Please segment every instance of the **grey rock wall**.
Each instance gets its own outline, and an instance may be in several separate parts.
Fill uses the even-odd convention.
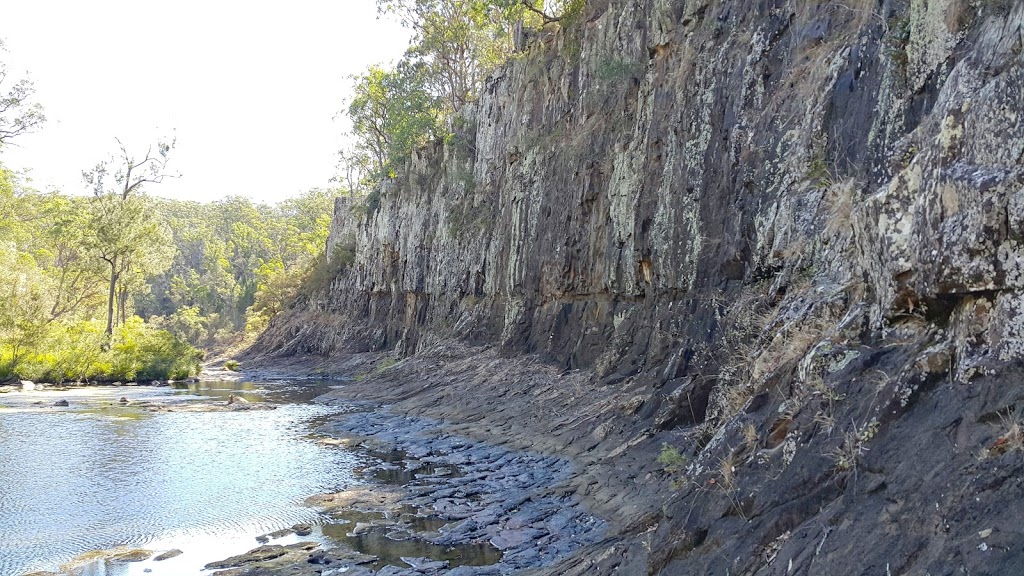
[[[1024,138],[1020,67],[1022,7],[1017,2],[853,2],[609,1],[590,1],[583,23],[536,44],[490,80],[479,102],[457,119],[451,142],[420,150],[401,176],[380,186],[379,208],[366,213],[339,199],[331,242],[355,248],[355,262],[318,306],[346,319],[344,333],[317,334],[293,345],[327,351],[337,347],[415,351],[420,345],[453,336],[546,355],[568,367],[597,366],[601,373],[627,375],[671,366],[654,377],[663,381],[693,369],[737,294],[758,285],[764,294],[781,294],[805,278],[836,289],[862,304],[866,330],[882,331],[915,318],[944,325],[952,316],[958,339],[982,338],[995,361],[1019,357],[1023,347],[1021,235]],[[977,357],[957,367],[964,377],[979,362]]]
[[[406,356],[452,339],[499,347],[505,355],[537,354],[566,369],[589,369],[590,394],[629,398],[581,421],[599,438],[587,450],[663,486],[663,510],[614,543],[551,573],[780,574],[1015,573],[1024,536],[1017,526],[1023,436],[1014,427],[1024,395],[1024,2],[1008,0],[763,0],[589,0],[582,21],[539,39],[489,81],[479,101],[454,122],[452,139],[418,151],[398,177],[379,186],[379,204],[371,209],[338,199],[329,249],[349,251],[353,261],[323,295],[274,322],[261,344],[283,354],[392,350]],[[668,472],[654,460],[665,443],[687,458],[685,472]]]

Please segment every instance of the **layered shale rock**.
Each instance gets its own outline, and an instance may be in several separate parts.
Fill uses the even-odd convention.
[[[453,138],[423,150],[364,205],[339,198],[329,246],[343,269],[328,290],[275,321],[259,345],[279,355],[388,351],[412,359],[362,384],[385,399],[402,375],[422,378],[416,391],[405,389],[400,399],[411,410],[422,393],[425,415],[499,424],[512,442],[570,427],[577,433],[544,448],[573,456],[599,488],[631,484],[630,502],[593,499],[617,518],[619,534],[552,569],[556,573],[772,574],[919,573],[1005,573],[1024,563],[1021,515],[1024,397],[1024,2],[955,0],[866,1],[591,0],[580,20],[537,40],[489,81],[478,102],[453,121]],[[508,387],[563,403],[571,419],[494,403],[486,414],[486,394],[502,397],[500,382],[444,350],[452,340],[483,356]],[[446,364],[477,386],[463,404],[480,406],[476,414],[435,399],[460,382],[444,373]],[[525,354],[572,373],[520,379],[507,367]]]

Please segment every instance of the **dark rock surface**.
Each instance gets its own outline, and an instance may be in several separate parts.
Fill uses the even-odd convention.
[[[394,413],[444,420],[456,434],[573,461],[566,489],[609,523],[609,536],[545,570],[551,574],[1016,574],[1024,564],[1021,495],[1024,323],[1024,2],[890,0],[841,2],[744,2],[737,0],[590,0],[581,20],[515,60],[493,78],[448,141],[418,151],[408,166],[380,187],[379,209],[361,212],[339,199],[329,245],[355,254],[328,290],[275,321],[254,349],[316,370],[365,376],[342,394],[391,404]],[[403,362],[367,367],[372,351],[388,351]],[[497,541],[514,547],[526,534],[510,528]]]
[[[446,523],[435,532],[415,534],[421,539],[447,547],[489,543],[501,552],[500,561],[490,566],[463,566],[462,574],[501,573],[549,565],[583,546],[597,542],[604,534],[605,522],[587,513],[576,498],[560,487],[572,473],[572,465],[564,459],[494,446],[452,434],[439,422],[423,418],[409,418],[378,411],[349,414],[323,427],[322,432],[353,440],[376,453],[400,453],[402,468],[411,472],[406,476],[395,476],[403,485],[399,499],[388,498],[385,506],[369,509],[377,510],[414,509]],[[396,574],[413,574],[422,569],[448,573],[436,560],[403,571],[387,568]],[[364,470],[364,474],[395,471],[396,465],[387,463]],[[398,523],[397,527],[417,533],[417,528]],[[359,524],[351,532],[360,533]]]

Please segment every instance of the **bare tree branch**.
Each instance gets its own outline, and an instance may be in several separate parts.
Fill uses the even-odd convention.
[[[553,16],[536,7],[531,0],[521,0],[521,4],[529,11],[541,17],[544,24],[548,24],[558,22],[562,20],[565,16]]]

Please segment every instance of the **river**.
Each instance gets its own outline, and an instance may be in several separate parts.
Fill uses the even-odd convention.
[[[161,551],[180,548],[184,554],[162,562],[113,563],[93,562],[75,571],[83,576],[123,576],[198,573],[205,563],[255,548],[256,536],[301,523],[322,524],[319,512],[302,504],[307,496],[360,484],[354,473],[362,458],[352,452],[316,442],[309,433],[317,422],[345,408],[318,405],[308,401],[330,389],[330,382],[299,381],[290,383],[203,382],[184,389],[145,387],[107,387],[0,394],[0,576],[16,576],[35,570],[54,570],[83,553],[120,546]],[[278,405],[276,410],[225,412],[148,412],[119,401],[194,402],[210,395],[226,399],[229,394]],[[69,407],[53,407],[60,399],[67,399]],[[319,529],[312,538],[325,538]]]

